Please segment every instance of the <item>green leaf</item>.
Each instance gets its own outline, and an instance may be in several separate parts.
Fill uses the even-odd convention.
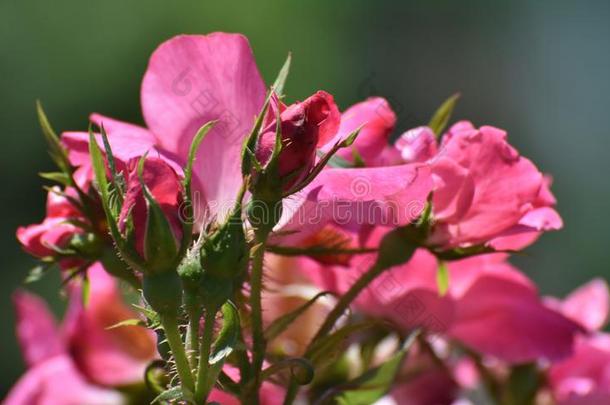
[[[283,93],[286,81],[289,73],[291,62],[291,53],[289,53],[273,85],[272,86],[272,90],[276,93],[278,97],[282,98],[284,95]]]
[[[143,174],[146,155],[140,158],[138,165],[138,176],[147,205],[147,216],[144,243],[144,253],[148,269],[153,272],[163,272],[171,270],[174,266],[178,255],[178,249],[176,239],[170,224],[161,208],[155,200],[144,181]]]
[[[184,186],[190,190],[192,179],[192,174],[194,163],[196,156],[198,150],[201,144],[205,137],[208,133],[213,127],[217,121],[210,121],[205,124],[198,130],[191,143],[188,155],[187,165],[184,171]]]
[[[177,403],[181,400],[186,400],[193,404],[191,395],[183,391],[182,387],[178,386],[169,389],[163,392],[156,397],[151,403],[152,404],[165,402],[170,403]]]
[[[204,392],[208,393],[214,385],[222,369],[227,358],[233,351],[237,344],[240,331],[240,323],[238,311],[234,304],[228,301],[221,308],[223,315],[223,325],[215,342],[208,362],[209,366]]]
[[[544,378],[541,374],[537,365],[532,363],[517,365],[512,367],[508,381],[505,387],[504,400],[502,403],[513,405],[534,405],[537,393],[544,382]]]
[[[24,281],[24,283],[28,284],[31,283],[38,281],[46,274],[49,269],[53,264],[52,263],[50,264],[42,265],[38,265],[31,269],[28,274]]]
[[[447,264],[443,261],[439,261],[438,266],[436,278],[438,290],[440,296],[444,296],[449,288],[449,274]]]
[[[398,352],[387,361],[378,367],[368,371],[351,382],[346,383],[342,392],[335,398],[338,404],[345,405],[366,405],[374,403],[388,393],[393,383],[407,353],[419,333],[419,329],[411,334]]]
[[[430,121],[428,125],[432,130],[435,134],[437,138],[442,134],[448,123],[450,119],[458,99],[460,98],[460,94],[456,93],[443,102],[443,103],[436,111]]]
[[[90,301],[91,285],[89,277],[84,272],[84,276],[82,280],[82,297],[83,307],[87,307]]]
[[[65,186],[70,186],[72,182],[71,177],[65,173],[63,172],[42,172],[38,174],[41,178],[55,182]]]
[[[243,177],[250,176],[253,165],[261,167],[255,156],[254,152],[256,148],[261,127],[268,109],[272,93],[270,91],[250,133],[244,142],[241,155],[242,163],[241,168]],[[256,161],[256,164],[252,163]]]
[[[343,354],[343,350],[348,338],[355,333],[371,328],[377,324],[375,321],[366,321],[347,325],[346,325],[332,333],[321,338],[314,343],[308,351],[308,357],[316,368],[322,367],[327,364],[331,363]]]
[[[282,360],[266,368],[262,373],[262,380],[268,379],[277,373],[287,368],[290,369],[291,374],[298,383],[298,384],[303,385],[309,384],[314,378],[315,371],[312,364],[307,359],[298,357],[300,358],[290,358]]]
[[[64,173],[71,178],[72,169],[71,168],[66,151],[62,145],[57,135],[53,129],[42,107],[41,103],[37,100],[36,104],[37,114],[42,131],[49,148],[49,154],[59,169]]]
[[[304,304],[293,311],[288,313],[273,321],[264,332],[264,335],[267,340],[271,340],[275,338],[280,335],[283,331],[308,309],[320,298],[330,293],[326,291],[325,292],[321,292],[316,295],[311,299]]]
[[[106,175],[106,170],[104,158],[93,133],[91,128],[89,128],[89,152],[94,173],[94,176],[97,187],[101,197],[103,207],[107,214],[111,214],[109,203],[109,194],[108,181]],[[114,221],[115,223],[113,214],[108,216]]]
[[[330,167],[345,168],[352,168],[356,166],[347,160],[337,155],[331,157],[328,161],[327,165]],[[319,155],[322,156],[324,155]]]
[[[106,330],[110,330],[122,327],[131,326],[146,326],[146,324],[143,320],[135,318],[131,319],[127,319],[114,324],[105,328]]]

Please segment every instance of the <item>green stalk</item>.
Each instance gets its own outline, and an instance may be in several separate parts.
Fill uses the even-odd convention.
[[[197,378],[195,394],[195,400],[197,404],[206,402],[204,402],[209,393],[205,391],[206,383],[208,378],[209,362],[214,331],[215,316],[217,311],[212,309],[206,308],[205,315],[206,317],[204,325],[203,335],[201,339],[199,350],[199,361],[197,373]]]
[[[197,366],[197,359],[199,338],[200,322],[200,318],[202,313],[201,309],[196,307],[188,310],[189,322],[186,341],[187,341],[187,352],[191,369],[195,369]]]
[[[354,299],[373,281],[387,269],[384,267],[376,264],[361,276],[340,299],[337,304],[328,315],[316,334],[311,340],[303,357],[308,358],[311,354],[311,349],[316,341],[329,333],[337,321],[345,312],[349,307]],[[299,387],[294,377],[291,377],[286,393],[284,401],[284,405],[288,405],[293,403],[298,392]]]
[[[183,343],[179,330],[176,316],[161,315],[161,323],[165,332],[165,335],[173,355],[180,380],[184,389],[193,392],[194,388],[194,383],[193,378]]]
[[[266,342],[264,336],[262,313],[262,294],[264,254],[265,252],[268,232],[257,232],[256,239],[256,249],[252,261],[251,287],[250,300],[252,323],[252,336],[253,340],[252,347],[252,354],[253,358],[252,365],[252,380],[250,393],[254,396],[248,399],[254,404],[258,404],[258,392],[261,382],[261,375],[266,347]]]

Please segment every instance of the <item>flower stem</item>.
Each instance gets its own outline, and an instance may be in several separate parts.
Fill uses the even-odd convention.
[[[193,378],[181,336],[179,331],[177,319],[175,315],[170,316],[166,315],[161,315],[161,322],[165,332],[165,335],[173,355],[180,380],[183,388],[191,392],[194,390],[194,383]]]
[[[200,320],[202,313],[201,309],[196,307],[188,310],[189,319],[189,323],[187,333],[187,352],[191,369],[195,369],[197,366],[197,359],[199,338]]]
[[[206,316],[204,325],[203,334],[200,342],[199,351],[199,362],[198,366],[196,387],[195,394],[195,399],[196,403],[203,403],[209,393],[205,392],[207,383],[209,367],[209,360],[211,349],[214,331],[215,316],[217,311],[214,309],[206,308],[205,315]]]
[[[374,265],[357,280],[349,289],[346,294],[342,295],[336,306],[333,309],[327,316],[325,320],[314,337],[313,337],[308,346],[307,353],[318,339],[328,334],[337,321],[349,307],[354,299],[374,280],[386,269],[381,266]]]
[[[250,302],[252,317],[252,337],[253,341],[252,348],[252,378],[250,395],[254,395],[250,400],[254,404],[258,403],[258,390],[261,383],[261,374],[266,346],[264,336],[262,316],[262,293],[264,256],[268,232],[259,232],[256,236],[256,246],[252,261],[251,285]]]
[[[375,264],[359,278],[341,298],[333,309],[328,315],[316,334],[311,340],[303,357],[308,358],[311,354],[311,349],[316,341],[329,333],[337,321],[344,313],[348,308],[356,297],[373,281],[386,270],[386,267]],[[286,393],[284,401],[284,405],[288,405],[293,403],[298,393],[298,385],[294,377],[291,377]]]

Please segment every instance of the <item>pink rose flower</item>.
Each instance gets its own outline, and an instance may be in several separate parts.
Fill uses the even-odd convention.
[[[353,164],[360,158],[366,167],[383,166],[379,162],[379,156],[388,145],[389,137],[396,122],[396,115],[386,100],[380,97],[372,97],[350,107],[341,114],[340,127],[334,138],[321,150],[327,150],[338,141],[342,140],[351,133],[361,127],[361,130],[353,145],[349,148],[340,149],[336,155]]]
[[[503,254],[483,255],[448,263],[449,288],[444,296],[439,294],[436,278],[438,266],[437,259],[425,249],[418,249],[408,263],[393,268],[382,275],[360,294],[355,301],[356,308],[369,315],[387,319],[406,331],[420,326],[434,333],[439,333],[479,352],[510,363],[517,363],[542,359],[556,360],[568,356],[571,352],[575,335],[583,330],[580,326],[558,312],[547,307],[539,297],[535,286],[528,278],[505,261],[507,256]],[[300,259],[300,269],[322,290],[329,290],[341,294],[345,293],[361,274],[369,269],[376,259],[376,254],[362,254],[343,258],[335,257],[335,262],[305,258]],[[376,247],[385,229],[360,230],[351,234],[352,245],[346,247]],[[350,237],[350,231],[334,229],[344,237]]]
[[[576,342],[573,353],[570,357],[552,365],[548,372],[548,378],[555,398],[560,405],[578,405],[601,404],[610,402],[610,334],[599,331],[607,324],[609,312],[609,303],[610,299],[606,282],[600,279],[595,279],[573,292],[563,301],[552,299],[548,300],[549,305],[562,311],[565,315],[578,322],[590,331],[590,335],[579,337]]]
[[[61,191],[55,187],[53,191],[49,191],[47,195],[46,216],[42,223],[17,228],[17,237],[26,252],[37,257],[41,257],[56,256],[57,250],[66,248],[73,236],[82,232],[82,230],[68,221],[75,220],[83,221],[83,216],[77,208],[66,197],[56,194]],[[69,189],[65,192],[72,197],[77,193]]]
[[[123,303],[115,281],[98,265],[94,265],[87,271],[91,282],[90,300],[87,307],[83,307],[81,289],[75,288],[71,293],[68,313],[62,325],[58,326],[42,300],[30,293],[18,292],[14,298],[17,314],[17,336],[23,352],[28,370],[12,389],[5,400],[5,404],[66,404],[70,405],[91,404],[108,405],[126,403],[126,398],[119,392],[109,388],[137,383],[142,381],[145,368],[156,356],[155,340],[150,331],[137,327],[126,327],[108,330],[107,328],[123,320],[132,318],[136,315]]]
[[[436,223],[430,242],[448,248],[483,244],[500,249],[519,249],[533,242],[542,231],[555,230],[562,227],[562,220],[553,208],[555,201],[548,188],[548,180],[529,160],[521,156],[506,140],[506,132],[488,125],[476,130],[471,123],[463,121],[454,125],[445,136],[437,154],[430,160],[435,186],[433,197],[433,212]]]

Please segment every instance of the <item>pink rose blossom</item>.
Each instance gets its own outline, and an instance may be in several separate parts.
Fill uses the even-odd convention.
[[[502,249],[518,249],[532,242],[543,231],[562,228],[562,220],[552,207],[556,203],[548,188],[548,181],[529,160],[521,156],[506,140],[506,132],[496,128],[487,126],[476,129],[471,123],[463,121],[454,125],[444,137],[438,153],[430,161],[436,189],[433,194],[433,211],[436,225],[430,242],[445,247],[456,247],[483,244]]]
[[[575,335],[582,330],[580,326],[557,312],[547,307],[538,296],[535,286],[528,278],[506,262],[506,254],[494,254],[478,256],[449,263],[449,289],[444,296],[440,296],[436,279],[438,264],[437,259],[425,249],[419,249],[408,263],[395,267],[383,274],[359,295],[355,302],[357,308],[369,315],[387,319],[406,330],[421,326],[434,333],[440,333],[475,350],[510,363],[517,363],[542,359],[556,360],[570,355]],[[346,261],[326,262],[305,258],[301,259],[301,269],[320,289],[333,291],[339,294],[345,293],[358,277],[375,262],[375,254],[362,254],[348,257]],[[350,235],[355,247],[375,246],[384,230],[376,229]],[[341,236],[349,236],[349,232],[342,230]]]
[[[68,198],[57,194],[61,191],[57,187],[47,193],[46,216],[42,223],[17,228],[17,238],[27,252],[37,257],[55,256],[58,248],[62,249],[66,248],[73,236],[83,231],[69,222],[71,220],[83,220],[83,216],[75,206],[70,202]],[[75,197],[75,191],[70,189],[66,193],[72,197]]]
[[[560,405],[578,405],[601,404],[610,402],[610,334],[599,332],[607,323],[609,312],[609,298],[608,288],[605,282],[599,279],[595,279],[572,293],[563,301],[549,300],[549,305],[562,311],[566,315],[590,330],[590,336],[581,336],[577,339],[574,349],[574,353],[568,358],[552,365],[548,373],[550,384],[556,399]]]
[[[30,404],[58,404],[79,405],[83,404],[106,405],[126,403],[126,399],[118,392],[106,387],[122,386],[140,382],[147,364],[156,357],[155,341],[150,331],[137,327],[127,327],[108,330],[109,326],[134,317],[134,313],[123,303],[115,282],[99,265],[94,265],[88,271],[91,283],[90,300],[87,307],[82,306],[82,294],[77,287],[72,291],[68,313],[62,325],[58,326],[42,300],[27,292],[17,292],[14,298],[17,314],[17,336],[25,358],[28,370],[11,390],[4,403],[13,405]]]

